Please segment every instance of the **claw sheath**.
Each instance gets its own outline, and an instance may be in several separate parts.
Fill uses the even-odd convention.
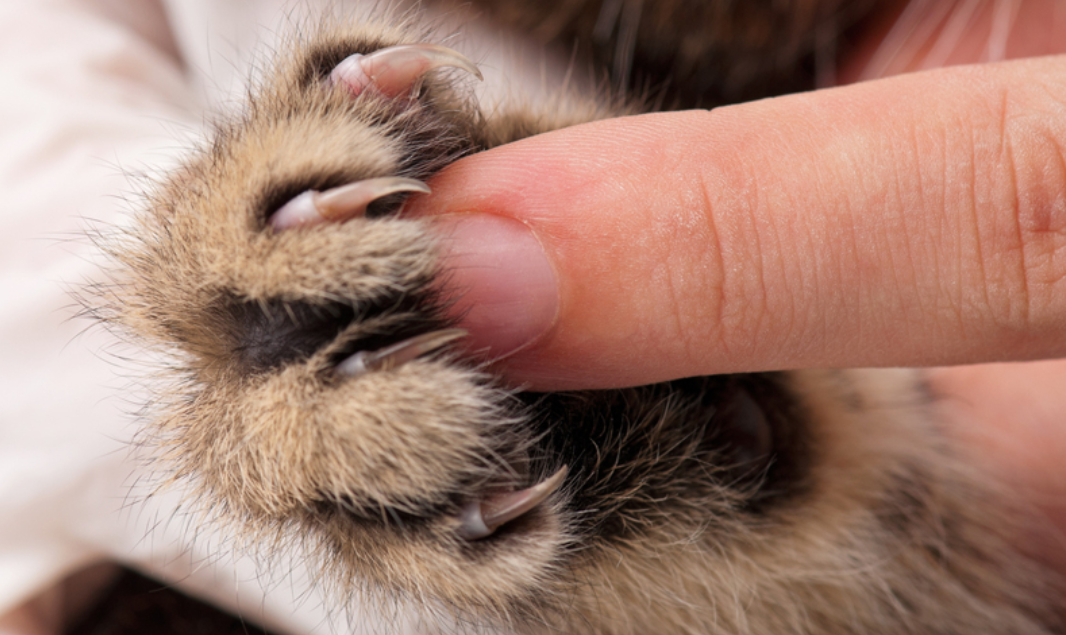
[[[371,87],[387,97],[394,98],[408,93],[423,75],[433,69],[444,67],[453,67],[467,71],[479,79],[484,79],[478,68],[466,57],[451,49],[439,45],[423,44],[413,44],[395,46],[379,50],[368,55],[356,54],[345,59],[336,66],[330,75],[330,83],[334,85],[340,84],[346,86],[356,97]]]
[[[275,212],[270,219],[271,226],[277,230],[320,224],[324,222],[342,222],[364,214],[368,205],[372,202],[385,196],[402,192],[430,193],[430,188],[418,180],[396,177],[384,177],[355,182],[323,192],[308,190],[295,197]]]

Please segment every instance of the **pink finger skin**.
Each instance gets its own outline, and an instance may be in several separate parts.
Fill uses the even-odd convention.
[[[527,317],[545,309],[526,304],[519,314],[486,291],[466,327],[474,339],[526,348],[507,358],[503,370],[512,382],[546,391],[644,384],[692,375],[812,367],[913,366],[1066,356],[1066,166],[1061,162],[1066,141],[1066,58],[1037,58],[1006,63],[946,69],[713,110],[648,115],[597,122],[533,137],[460,160],[431,181],[435,195],[411,202],[409,213],[444,214],[479,212],[526,227],[542,250],[556,276],[558,293],[541,293],[559,311],[549,331]],[[464,265],[453,273],[453,284],[518,295],[490,271],[519,270],[520,251],[501,263],[509,245],[475,240],[472,231],[466,243],[453,245]]]

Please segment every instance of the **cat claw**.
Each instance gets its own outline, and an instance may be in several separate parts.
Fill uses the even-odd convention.
[[[520,491],[491,494],[483,498],[467,503],[460,512],[457,532],[460,537],[467,540],[475,540],[487,537],[493,533],[501,526],[523,515],[541,503],[563,483],[568,472],[568,466],[563,466],[550,477],[531,487]]]
[[[439,349],[449,343],[466,336],[467,332],[461,329],[445,329],[423,334],[375,351],[359,351],[342,361],[336,368],[336,372],[349,377],[361,375],[370,372],[391,370],[417,358]]]
[[[368,205],[373,201],[388,195],[403,192],[431,193],[429,187],[420,181],[401,177],[383,177],[360,181],[321,192],[313,190],[305,191],[288,202],[274,213],[270,219],[271,226],[277,230],[320,224],[324,222],[342,222],[364,214]]]
[[[368,87],[372,87],[385,96],[393,98],[409,92],[422,76],[431,70],[442,67],[452,67],[465,70],[482,81],[483,77],[477,66],[466,57],[451,49],[439,45],[423,44],[410,44],[390,47],[376,51],[368,55],[354,54],[340,62],[329,75],[330,85],[343,84],[356,96],[362,94]]]

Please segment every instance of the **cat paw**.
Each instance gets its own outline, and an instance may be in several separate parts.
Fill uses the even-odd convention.
[[[175,359],[146,436],[158,453],[158,468],[189,484],[210,513],[231,521],[253,543],[274,544],[276,531],[291,532],[321,558],[328,577],[340,589],[374,585],[462,605],[500,608],[537,589],[568,539],[557,514],[565,497],[566,467],[533,451],[535,433],[528,424],[525,406],[455,347],[465,334],[448,317],[434,223],[402,215],[405,197],[429,193],[425,179],[460,156],[485,148],[486,123],[464,88],[464,77],[481,75],[470,60],[444,47],[412,41],[407,33],[375,25],[336,28],[283,56],[240,116],[219,126],[209,143],[155,189],[131,233],[111,250],[121,266],[114,291],[114,321],[152,345],[166,349]],[[517,559],[527,568],[516,576]]]
[[[446,67],[459,68],[481,79],[481,73],[468,58],[443,46],[428,44],[410,44],[387,47],[369,54],[353,53],[336,65],[323,82],[324,89],[347,91],[353,99],[365,94],[391,100],[394,108],[401,109],[417,101],[420,86],[427,72]],[[365,217],[371,204],[390,195],[415,192],[428,194],[430,190],[425,184],[414,179],[399,177],[381,177],[347,184],[323,192],[308,190],[286,203],[270,217],[269,224],[277,230],[329,222],[342,222],[355,217]]]
[[[341,605],[363,588],[417,600],[432,615],[442,608],[476,624],[504,625],[525,632],[903,632],[920,623],[937,624],[943,602],[956,602],[985,631],[990,613],[968,610],[999,591],[958,592],[970,581],[998,579],[1016,557],[988,535],[967,532],[984,521],[971,516],[971,499],[926,416],[900,407],[920,391],[898,373],[817,371],[691,378],[631,389],[532,395],[504,387],[458,346],[465,335],[449,316],[439,238],[432,221],[403,214],[405,198],[428,194],[427,179],[460,157],[516,138],[622,111],[570,100],[564,108],[482,116],[463,85],[478,70],[468,59],[400,28],[372,24],[335,26],[282,54],[239,116],[218,126],[208,143],[150,192],[130,232],[110,243],[116,284],[101,291],[101,315],[171,358],[144,437],[167,481],[188,483],[192,500],[242,533],[245,544],[269,546],[301,543]],[[1030,632],[1008,607],[995,633]],[[943,544],[968,555],[945,566]]]

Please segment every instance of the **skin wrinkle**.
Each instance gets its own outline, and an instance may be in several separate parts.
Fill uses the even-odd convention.
[[[807,208],[806,197],[798,197],[789,190],[777,187],[776,182],[767,187],[755,187],[756,201],[752,208],[755,219],[755,249],[760,267],[758,273],[758,288],[761,308],[754,329],[760,340],[776,340],[779,347],[790,347],[790,341],[810,339],[802,337],[803,331],[796,326],[801,320],[797,319],[797,293],[805,296],[802,291],[812,271],[820,269],[820,258],[811,258],[807,261],[819,264],[813,267],[788,267],[784,255],[789,250],[811,249],[810,241],[797,240],[798,230],[807,226],[801,221]],[[798,126],[794,124],[787,129],[770,129],[775,133],[771,140],[765,139],[763,144],[771,153],[773,148],[788,147],[788,138],[796,134],[795,129],[802,128],[804,140],[809,142],[815,126]],[[818,179],[819,171],[803,161],[801,157],[793,155],[793,159],[797,160],[796,171],[803,174],[811,181]],[[761,164],[750,179],[759,184],[761,174],[767,173],[767,166]],[[770,298],[778,298],[778,305],[770,312]],[[782,233],[787,233],[787,239],[782,239]],[[803,232],[808,239],[810,232]]]
[[[766,222],[764,231],[758,234],[757,248],[762,256],[763,265],[760,271],[760,283],[764,307],[769,305],[769,297],[776,296],[781,298],[779,324],[775,327],[766,310],[762,312],[757,326],[758,332],[777,333],[782,346],[792,346],[792,342],[805,340],[803,333],[811,329],[798,326],[809,321],[800,318],[801,312],[797,308],[801,304],[796,297],[808,297],[809,283],[822,267],[821,259],[809,259],[819,265],[812,267],[788,267],[784,254],[789,245],[794,249],[813,250],[814,246],[809,226],[801,221],[808,207],[804,200],[787,191],[782,191],[778,197],[780,201],[775,212],[773,203],[768,203],[762,211],[767,219],[777,218],[777,222]],[[810,182],[816,181],[821,174],[816,169],[810,176]],[[766,277],[771,268],[778,270],[776,274]],[[780,139],[775,138],[775,144],[782,145]],[[767,243],[771,246],[770,250],[763,248]]]
[[[758,187],[758,171],[751,174],[751,181],[755,183],[752,196],[754,200],[752,211],[754,250],[758,256],[757,261],[757,288],[742,297],[756,297],[760,299],[759,306],[764,308],[753,319],[749,317],[746,321],[754,326],[749,329],[757,334],[766,330],[766,322],[768,298],[774,295],[769,289],[766,273],[772,263],[772,255],[779,254],[780,241],[766,241],[763,235],[765,231],[776,232],[776,223],[763,220],[775,218],[771,210],[776,206],[766,201],[767,197],[763,188]],[[782,329],[777,336],[787,341],[787,329]],[[766,242],[775,242],[775,250],[767,250]],[[762,339],[758,334],[748,340],[755,342]],[[787,282],[782,286],[787,290],[789,286]],[[790,206],[781,206],[787,209],[794,209]],[[779,334],[785,332],[784,338]],[[776,329],[770,328],[771,333]]]
[[[763,247],[759,227],[764,205],[764,190],[759,184],[760,165],[754,168],[744,163],[743,181],[747,187],[748,206],[743,209],[749,213],[737,216],[746,235],[737,238],[751,238],[745,241],[746,257],[754,253],[754,258],[748,257],[745,262],[749,267],[734,266],[732,269],[737,272],[742,283],[743,292],[732,294],[727,293],[724,301],[741,305],[732,314],[737,316],[736,321],[729,329],[747,334],[741,341],[751,342],[751,347],[764,340],[758,334],[757,328],[761,325],[762,319],[768,312],[768,296],[765,274],[768,255]],[[748,351],[740,351],[742,357]]]
[[[810,342],[809,347],[821,347],[829,338],[825,316],[820,314],[814,321],[811,315],[796,308],[804,305],[798,298],[818,298],[818,303],[837,303],[840,299],[831,281],[844,273],[839,261],[824,258],[824,254],[834,254],[829,250],[824,250],[826,245],[840,240],[839,231],[825,231],[832,228],[807,223],[806,219],[818,213],[818,201],[831,198],[829,193],[838,191],[838,174],[818,164],[808,164],[800,153],[796,158],[810,173],[808,181],[813,184],[813,195],[797,199],[791,203],[790,234],[787,241],[778,240],[778,253],[784,253],[784,245],[791,243],[805,249],[809,255],[804,259],[818,265],[809,269],[795,268],[797,274],[809,274],[801,276],[801,283],[788,297],[788,307],[790,319],[787,331],[791,337],[795,332],[809,331],[813,328],[821,332],[821,342]],[[818,125],[808,127],[807,139],[817,143]],[[830,215],[838,217],[851,213],[846,209],[831,210]],[[781,270],[787,274],[790,266],[782,259]],[[835,276],[826,272],[833,268],[837,269]],[[845,208],[850,207],[850,202],[844,200]],[[811,326],[816,322],[821,323],[820,327]],[[825,275],[831,283],[825,285]]]
[[[770,238],[774,248],[772,252],[775,256],[773,263],[780,272],[776,279],[783,280],[782,300],[785,305],[782,309],[782,314],[786,317],[784,323],[779,326],[780,338],[783,343],[789,343],[800,338],[805,329],[799,326],[803,321],[797,308],[800,304],[796,297],[808,297],[809,280],[817,274],[818,266],[807,270],[800,268],[789,269],[782,255],[784,244],[789,243],[808,249],[812,248],[809,232],[799,232],[803,227],[802,223],[795,223],[795,219],[802,207],[797,205],[790,205],[791,214],[788,223],[783,227],[778,223],[770,224],[771,234]],[[767,323],[766,312],[763,312],[758,327],[760,331],[770,331],[773,327]],[[765,279],[765,272],[770,267],[764,267],[762,284],[765,294],[769,286]],[[786,238],[782,239],[782,230],[788,231]],[[797,236],[802,233],[804,241]],[[793,274],[790,280],[790,270]]]
[[[1061,222],[1057,224],[1051,219],[1063,217],[1063,201],[1066,190],[1066,170],[1055,132],[1047,128],[1062,115],[1061,99],[1057,99],[1045,82],[1036,85],[1041,97],[1048,99],[1052,106],[1046,116],[1035,120],[1038,125],[1033,130],[1024,124],[1034,121],[1032,117],[1006,117],[1004,123],[1005,137],[1011,142],[1019,131],[1027,133],[1023,140],[1029,140],[1025,147],[1031,147],[1022,161],[1013,162],[1015,182],[1015,229],[1018,235],[1020,256],[1023,266],[1020,276],[1027,292],[1024,323],[1027,328],[1040,329],[1041,325],[1033,324],[1030,316],[1035,312],[1039,313],[1037,289],[1047,289],[1046,298],[1055,298],[1055,284],[1062,281],[1064,273],[1055,274],[1055,254],[1063,250]],[[1047,273],[1041,276],[1039,272],[1046,269]]]
[[[834,172],[819,171],[817,198],[832,200],[832,192],[845,192],[831,216],[840,219],[846,219],[846,225],[838,228],[838,235],[834,236],[827,228],[819,228],[819,237],[824,244],[831,244],[836,240],[838,245],[844,244],[843,237],[847,235],[847,249],[840,248],[828,252],[839,256],[818,269],[826,277],[816,279],[813,297],[819,298],[819,305],[833,307],[829,314],[840,311],[840,307],[848,301],[837,292],[849,271],[855,268],[848,263],[854,262],[861,250],[856,224],[862,208],[840,187],[841,183],[860,182],[861,170],[851,153],[842,153],[838,156],[850,158],[838,173]],[[824,318],[820,319],[823,342],[828,342],[839,338],[837,331],[844,330],[840,324],[832,324]],[[861,316],[854,323],[860,339],[863,326]],[[859,293],[864,292],[865,287],[860,287]]]
[[[691,320],[698,320],[713,324],[720,324],[725,320],[726,286],[727,275],[724,269],[723,243],[711,192],[711,186],[705,174],[694,175],[693,186],[686,196],[687,209],[700,209],[703,213],[688,215],[693,234],[701,237],[705,252],[711,256],[696,260],[692,270],[692,277],[700,282],[693,287],[704,300],[699,305],[699,315],[691,316]],[[722,337],[722,330],[715,330],[710,333],[715,339],[710,339],[706,330],[681,329],[687,342],[686,361],[691,367],[698,367],[699,363],[697,352],[710,346],[725,351],[726,356],[731,357],[739,353],[732,349],[727,339]],[[694,303],[689,302],[691,312]]]
[[[1017,325],[1013,328],[1023,328],[1031,323],[1032,291],[1027,273],[1029,266],[1020,218],[1024,213],[1025,201],[1020,189],[1027,186],[1026,173],[1031,170],[1033,155],[1023,139],[1016,138],[1011,132],[1009,95],[1004,93],[1000,107],[998,161],[1000,176],[995,182],[999,183],[996,207],[1011,211],[996,223],[995,235],[1007,245],[1003,249],[1006,304],[1005,317],[1007,326]]]
[[[669,313],[674,323],[674,332],[679,333],[685,333],[683,326],[682,312],[687,303],[680,298],[677,291],[679,287],[683,289],[687,287],[683,279],[677,285],[674,280],[679,276],[684,278],[684,269],[676,270],[668,264],[660,263],[655,272],[654,279],[661,281],[667,293],[671,304]],[[687,342],[686,350],[692,350],[693,341],[691,336],[686,334],[685,338]],[[691,359],[687,360],[691,364]]]
[[[864,232],[854,232],[856,222],[883,226],[885,206],[884,185],[877,174],[863,170],[865,158],[875,152],[871,147],[883,146],[884,140],[877,138],[870,139],[859,131],[854,145],[839,142],[830,148],[828,155],[835,158],[837,178],[830,188],[825,188],[828,201],[835,209],[833,225],[828,228],[835,231],[832,240],[838,240],[841,219],[847,219],[849,228],[856,237],[854,248],[849,255],[853,262],[841,261],[837,281],[829,284],[840,296],[839,289],[854,288],[857,292],[857,301],[841,295],[839,301],[843,306],[877,306],[887,299],[880,290],[884,288],[880,275],[870,277],[881,268],[873,263],[884,257],[884,247],[880,238],[881,231],[868,232],[864,241],[858,239]],[[852,323],[860,338],[870,323],[880,321],[880,312],[855,311]],[[847,282],[850,278],[856,282]]]
[[[1059,177],[1056,180],[1059,187],[1050,189],[1057,194],[1047,207],[1034,206],[1034,211],[1038,213],[1033,224],[1033,230],[1039,232],[1053,232],[1062,233],[1066,228],[1066,189],[1066,162],[1063,150],[1055,140],[1060,137],[1052,133],[1046,135],[1045,140],[1052,148],[1055,161],[1055,167],[1059,168],[1047,178]],[[1041,83],[1041,87],[1052,97],[1046,84]],[[1046,210],[1046,214],[1039,214],[1041,209]],[[1061,116],[1065,113],[1059,112],[1053,114]],[[1059,110],[1063,110],[1061,101]]]
[[[995,127],[989,133],[995,141],[996,148],[988,153],[991,191],[985,204],[992,208],[988,214],[977,213],[978,219],[987,217],[986,228],[978,224],[978,238],[985,283],[985,291],[991,318],[1004,329],[1019,328],[1030,321],[1028,313],[1029,296],[1024,249],[1018,223],[1020,198],[1018,194],[1020,165],[1009,123],[1010,97],[1005,90],[997,96],[994,114]],[[1023,139],[1020,154],[1023,165],[1028,163],[1027,144]],[[991,261],[997,266],[998,271],[991,272],[986,268]],[[980,142],[975,142],[975,154],[980,161]],[[1010,218],[1003,218],[1003,212],[1010,212]],[[1016,293],[1021,293],[1021,299],[1016,299]]]
[[[960,171],[968,168],[968,176],[963,182],[969,196],[964,200],[959,199],[955,201],[961,223],[959,229],[960,253],[962,257],[960,265],[964,277],[975,276],[979,279],[977,284],[962,283],[960,290],[964,292],[967,287],[980,289],[981,296],[979,305],[974,302],[975,298],[960,297],[960,303],[964,318],[959,327],[961,332],[966,332],[967,314],[975,310],[979,312],[990,312],[992,308],[990,293],[989,277],[986,268],[988,264],[984,257],[981,238],[981,219],[979,211],[981,197],[980,188],[987,182],[982,179],[978,169],[980,162],[976,154],[976,130],[969,125],[969,146],[966,154],[956,150],[953,155],[957,157],[966,156],[970,158],[967,164],[958,166]],[[976,269],[967,267],[967,254],[972,252],[973,256],[969,261],[976,264]],[[953,198],[949,195],[946,200],[945,214],[951,211],[948,207]],[[953,122],[945,122],[945,128],[954,129]],[[945,138],[949,140],[955,137],[945,132]],[[968,232],[971,240],[967,242],[965,238]],[[965,273],[969,270],[969,276]]]
[[[846,218],[855,240],[853,251],[849,254],[855,261],[851,264],[842,261],[839,270],[839,286],[843,288],[855,288],[859,296],[858,306],[871,306],[882,305],[888,299],[881,290],[886,288],[880,277],[881,266],[867,261],[886,257],[881,235],[885,226],[886,214],[889,210],[884,183],[872,181],[878,174],[863,172],[863,155],[874,155],[879,147],[885,145],[884,140],[860,137],[855,145],[837,149],[839,158],[846,159],[847,174],[842,170],[838,181],[829,191],[842,193],[836,203],[841,209],[833,216],[837,219]],[[879,312],[857,311],[852,323],[860,338],[870,322],[881,321]],[[865,240],[858,240],[864,233],[855,231],[856,221],[864,217],[881,229],[867,234]],[[856,283],[843,282],[853,275],[858,279]],[[842,298],[845,307],[851,301]],[[858,188],[846,186],[855,183]],[[871,272],[879,277],[869,277]],[[889,249],[889,258],[894,251]]]
[[[931,256],[935,273],[935,283],[937,314],[950,313],[954,318],[954,324],[941,326],[937,337],[948,338],[965,324],[962,293],[964,288],[963,271],[963,251],[958,242],[949,242],[950,252],[945,259],[940,257],[944,250],[938,247],[937,243],[943,243],[942,237],[954,234],[958,225],[957,218],[941,213],[937,218],[937,225],[933,234],[936,239],[927,242],[927,254]],[[932,191],[928,185],[925,169],[920,171],[918,193],[921,209],[933,209],[946,210],[948,198],[947,188],[942,188]],[[954,166],[949,157],[947,141],[942,135],[934,145],[940,150],[936,153],[940,160],[938,172],[942,183],[949,183]]]
[[[664,280],[672,306],[671,315],[674,321],[674,331],[682,335],[686,343],[684,362],[689,365],[695,365],[695,361],[692,351],[698,350],[705,344],[699,340],[695,333],[689,332],[682,326],[687,321],[681,317],[686,306],[691,307],[691,303],[685,301],[679,290],[699,288],[701,284],[686,283],[685,277],[694,278],[697,271],[688,272],[682,268],[668,267],[665,272]],[[679,235],[684,228],[682,223],[675,226],[675,240],[681,240]]]
[[[699,264],[701,259],[691,259],[687,262],[674,263],[676,256],[672,251],[667,253],[667,261],[661,277],[671,305],[669,314],[674,323],[674,332],[680,334],[685,343],[685,363],[694,366],[696,362],[692,353],[706,345],[697,333],[688,331],[683,325],[703,318],[701,310],[700,315],[693,315],[694,304],[686,300],[680,290],[701,289],[704,285],[701,267],[692,267],[693,263]],[[669,219],[665,227],[657,223],[652,225],[662,233],[662,227],[668,230],[669,244],[682,244],[693,235],[700,235],[699,228],[705,226],[706,221],[702,222],[687,211],[694,207],[690,200],[694,196],[707,196],[701,187],[695,194],[687,188],[679,188],[676,200],[671,200],[668,207],[655,216]],[[658,171],[658,178],[665,179],[682,169],[688,158],[687,153],[673,151],[665,146],[662,150],[663,157],[662,169]],[[660,237],[656,235],[656,242],[663,244]],[[705,200],[703,209],[708,209]]]
[[[899,171],[894,171],[891,193],[900,211],[898,220],[906,236],[922,236],[927,234],[922,231],[915,231],[915,224],[921,229],[924,222],[922,215],[908,214],[908,198],[906,193],[912,191],[906,184]],[[893,257],[893,265],[887,269],[892,272],[897,289],[920,287],[916,269],[918,260],[915,255],[916,245],[910,241],[904,241],[905,268]],[[917,323],[920,316],[927,314],[928,299],[920,293],[915,296],[916,305],[907,317]],[[921,156],[916,131],[912,128],[909,136],[909,151],[916,160]],[[924,170],[918,170],[915,176],[918,183],[919,199],[923,190],[922,182]],[[895,254],[895,250],[887,250],[891,259]],[[904,270],[911,274],[903,279]]]
[[[715,255],[714,262],[714,268],[706,264],[700,270],[705,281],[704,288],[716,291],[713,297],[708,299],[712,308],[707,314],[708,318],[719,324],[723,322],[724,290],[724,280],[725,266],[723,256],[723,247],[716,220],[714,198],[711,193],[711,186],[708,173],[702,171],[697,174],[698,186],[698,193],[702,198],[704,213],[699,215],[709,239],[708,243],[710,251]],[[728,338],[724,338],[724,332],[719,329],[716,341],[717,347],[725,351],[727,356],[733,355],[729,345]],[[702,337],[694,337],[690,344],[701,344]],[[710,278],[717,271],[716,281]]]
[[[1059,193],[1054,205],[1049,211],[1049,218],[1046,226],[1040,226],[1045,230],[1066,236],[1066,161],[1061,150],[1056,153],[1059,183],[1063,188]],[[1049,284],[1061,285],[1066,279],[1066,270],[1060,267],[1060,273],[1056,276],[1052,276],[1049,280]],[[1066,251],[1062,246],[1054,251],[1053,255],[1066,256],[1063,252]]]
[[[651,250],[652,245],[661,244],[664,239],[672,242],[676,238],[674,222],[665,220],[673,215],[675,207],[672,201],[665,203],[660,199],[644,211],[646,222],[639,225],[635,224],[627,229],[634,235],[640,235],[640,248]],[[634,272],[633,278],[642,279],[644,284],[666,289],[671,292],[672,305],[669,311],[669,317],[679,324],[681,320],[681,308],[685,305],[673,294],[675,270],[685,271],[674,259],[676,255],[667,251],[655,265],[649,276],[640,270],[641,264],[637,259],[623,261],[626,268]],[[656,144],[653,155],[647,163],[636,166],[640,173],[649,179],[658,178],[659,174],[666,170],[654,170],[654,177],[648,166],[660,166],[669,164],[669,150]],[[619,185],[618,200],[637,200],[640,195],[629,182]],[[656,335],[650,325],[636,324],[631,327],[636,338],[646,340]],[[613,272],[608,270],[604,272],[607,279],[613,279]],[[616,306],[618,313],[623,313],[628,309],[624,306]],[[625,294],[618,294],[613,297],[621,297]]]
[[[865,298],[864,304],[868,307],[882,307],[888,302],[896,304],[898,284],[896,268],[882,266],[881,261],[885,259],[895,260],[897,249],[891,242],[883,239],[884,234],[891,235],[891,230],[901,219],[900,197],[891,198],[889,180],[876,173],[860,174],[848,182],[861,184],[861,190],[856,193],[859,201],[859,214],[867,213],[872,219],[872,230],[856,255],[860,260],[858,271],[859,280],[858,287]],[[855,321],[861,334],[866,323],[872,323],[871,332],[885,328],[883,312],[866,310],[856,312]],[[876,149],[872,154],[879,154],[884,150],[895,159],[899,151],[893,140],[875,139],[866,141],[863,146],[875,145]],[[892,281],[885,280],[885,269],[891,273]],[[892,164],[898,164],[899,160],[894,160]],[[893,176],[897,175],[899,171],[894,171]]]
[[[843,213],[848,222],[845,230],[847,235],[849,249],[841,251],[842,256],[848,256],[854,258],[858,251],[858,237],[855,220],[858,211],[852,201],[845,199]],[[841,257],[834,261],[835,272],[828,273],[826,277],[828,283],[817,284],[812,297],[825,298],[827,293],[822,289],[833,290],[833,280],[843,280],[847,266],[846,257]],[[823,326],[823,341],[829,341],[838,337],[835,333],[830,334],[828,319],[819,320]],[[857,320],[856,327],[858,334],[855,338],[860,340],[863,326],[862,320]],[[835,297],[833,304],[838,306],[843,302],[839,297]]]
[[[972,178],[974,191],[984,196],[976,197],[973,205],[977,244],[983,278],[986,309],[991,319],[999,326],[1010,326],[1012,309],[1010,297],[1013,284],[1002,284],[1009,266],[1004,257],[1011,250],[999,248],[1001,230],[997,212],[1001,209],[1010,209],[1009,196],[1004,196],[1014,185],[1005,188],[999,184],[1001,177],[1012,170],[1002,162],[1005,131],[1002,126],[1003,116],[1003,96],[995,100],[997,107],[992,118],[995,123],[989,130],[973,129],[971,133],[974,168]],[[990,145],[980,133],[990,134],[996,149],[992,152],[985,149],[985,145]],[[986,164],[987,176],[979,169]],[[991,214],[982,214],[987,209]]]
[[[709,169],[696,172],[706,199],[704,216],[713,233],[716,259],[714,307],[707,314],[719,328],[710,329],[720,350],[725,352],[724,358],[735,364],[744,358],[746,351],[738,350],[736,338],[728,337],[731,332],[741,329],[746,317],[745,305],[739,302],[745,295],[733,290],[746,290],[748,271],[740,271],[737,266],[727,266],[726,254],[732,251],[735,255],[750,247],[743,239],[744,233],[739,226],[752,218],[729,213],[741,209],[753,209],[752,200],[758,188],[753,187],[751,174],[758,170],[745,170],[743,178],[737,178],[737,172],[718,169],[718,163],[711,163]],[[723,111],[689,113],[695,120],[697,126],[705,123],[710,130],[722,117]],[[747,205],[736,204],[737,199],[747,201]],[[706,336],[705,329],[698,329],[702,336]],[[710,148],[716,145],[713,139],[709,141]]]
[[[1028,325],[1031,321],[1031,305],[1033,298],[1026,273],[1028,266],[1021,218],[1024,204],[1018,185],[1024,181],[1019,172],[1020,166],[1015,157],[1013,135],[1010,134],[1008,96],[1005,90],[1001,97],[1000,112],[1000,129],[1002,133],[998,155],[1002,158],[1003,172],[1008,181],[1003,197],[1014,205],[1010,208],[1016,212],[1013,216],[1013,229],[1017,243],[1019,288],[1023,299],[1018,305],[1022,308],[1021,324]]]
[[[909,202],[902,194],[910,189],[906,183],[913,176],[898,168],[894,168],[886,175],[873,174],[860,179],[862,183],[868,183],[873,176],[881,176],[872,191],[863,193],[863,204],[876,220],[870,239],[866,244],[872,264],[862,268],[862,274],[872,273],[877,276],[866,287],[870,289],[868,305],[875,307],[887,305],[900,306],[902,283],[898,264],[911,258],[909,241],[893,242],[891,236],[903,234],[902,229],[906,227],[906,219]],[[916,142],[914,129],[908,127],[899,134],[892,134],[886,139],[877,139],[872,153],[890,157],[892,166],[911,165],[917,155],[913,148]],[[884,313],[876,312],[876,329],[886,328]],[[902,306],[901,316],[904,321],[909,320],[907,307]]]

